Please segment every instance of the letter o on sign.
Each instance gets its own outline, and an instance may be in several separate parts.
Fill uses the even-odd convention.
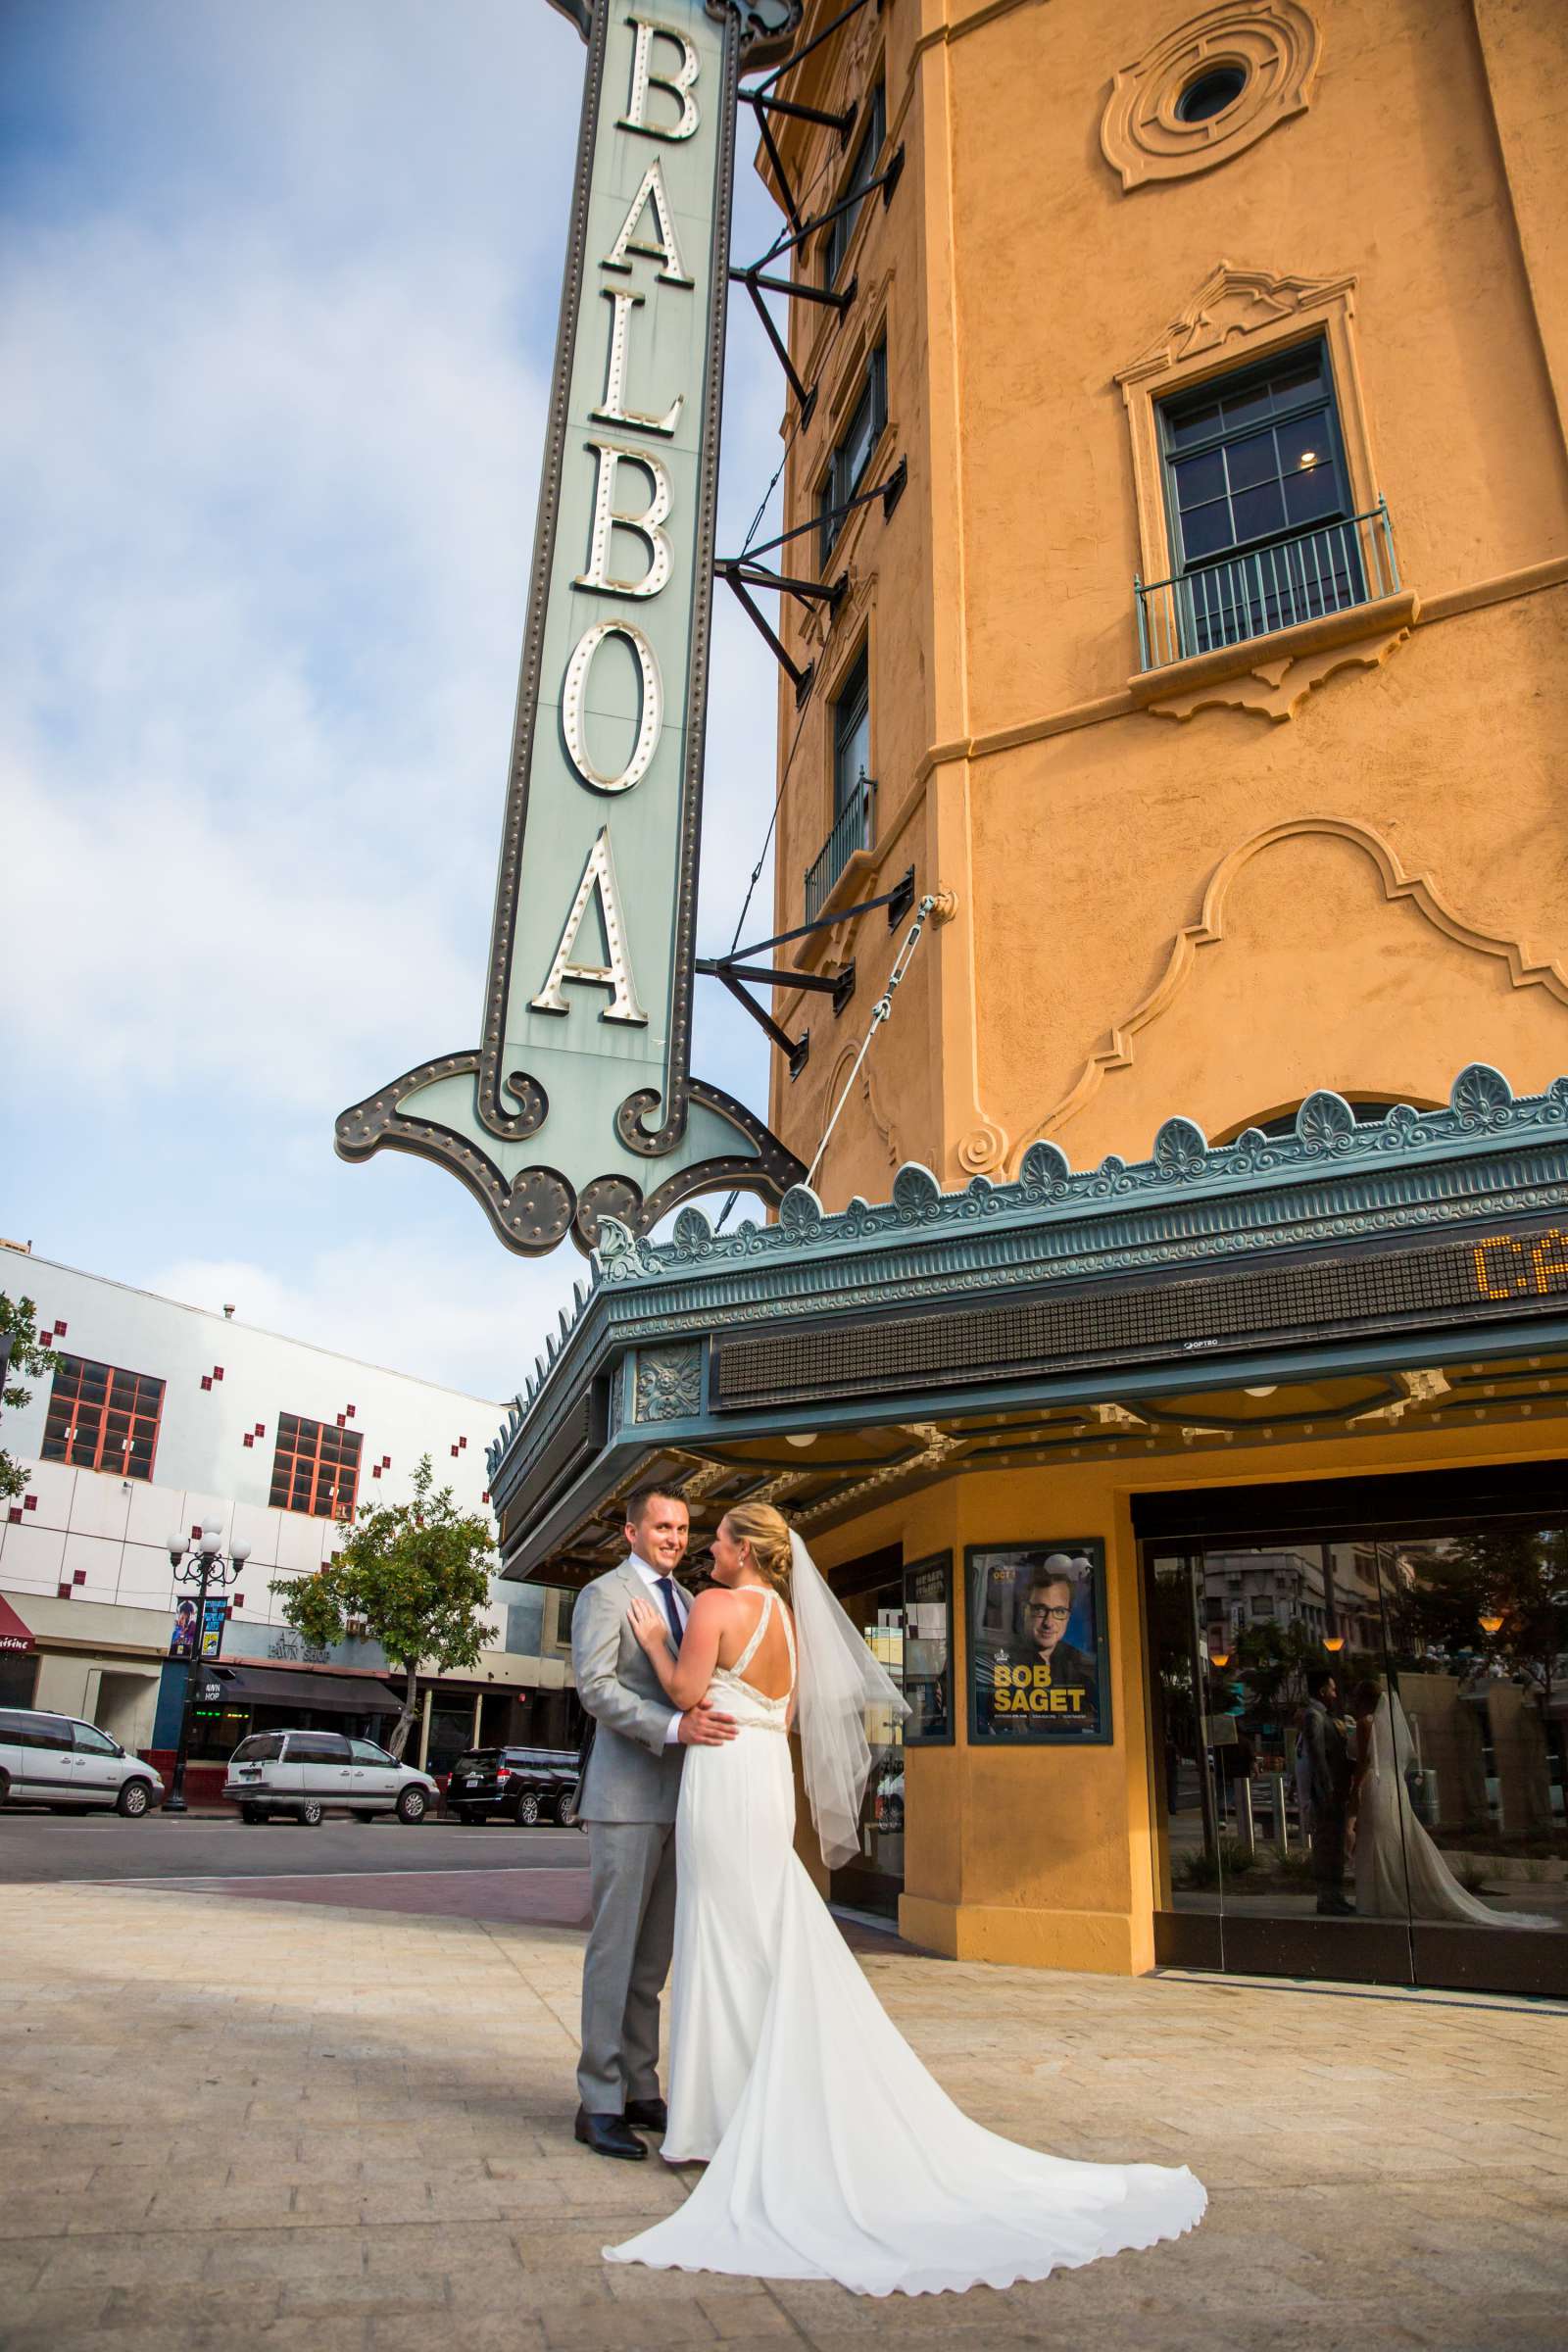
[[[655,651],[641,630],[629,621],[616,619],[596,623],[584,632],[567,662],[563,702],[563,729],[567,752],[580,778],[592,788],[605,793],[620,793],[634,788],[647,773],[658,742],[662,721],[662,685]],[[586,744],[585,710],[588,681],[596,656],[607,639],[619,636],[630,649],[638,667],[641,692],[641,715],[634,747],[623,769],[608,774],[593,765]]]

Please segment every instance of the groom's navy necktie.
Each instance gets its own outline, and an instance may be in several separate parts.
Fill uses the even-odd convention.
[[[671,1637],[678,1651],[681,1644],[683,1632],[682,1622],[675,1601],[673,1580],[667,1575],[658,1579],[657,1584],[670,1628]]]

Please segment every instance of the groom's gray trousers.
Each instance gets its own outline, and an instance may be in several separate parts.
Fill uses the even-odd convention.
[[[584,1964],[578,2095],[585,2111],[619,2115],[627,2102],[658,2095],[659,1999],[671,1958],[675,1903],[674,1827],[684,1750],[666,1738],[673,1709],[628,1624],[628,1602],[647,1593],[642,1580],[627,1566],[596,1580],[579,1597],[572,1619],[572,1659],[579,1699],[595,1722],[595,1736],[578,1801],[590,1847],[592,1920]]]

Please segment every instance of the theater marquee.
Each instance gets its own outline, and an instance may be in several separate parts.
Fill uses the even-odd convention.
[[[336,1149],[350,1160],[397,1148],[448,1166],[483,1202],[501,1239],[518,1252],[543,1253],[568,1237],[591,1248],[605,1213],[642,1231],[683,1198],[735,1183],[775,1199],[805,1172],[762,1123],[733,1098],[689,1074],[696,895],[737,84],[741,66],[784,54],[799,0],[742,6],[674,0],[644,8],[563,4],[589,45],[568,252],[479,1047],[416,1066],[339,1117]]]

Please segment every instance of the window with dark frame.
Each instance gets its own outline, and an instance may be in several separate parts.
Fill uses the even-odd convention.
[[[1160,433],[1174,569],[1192,609],[1190,651],[1250,637],[1365,601],[1365,579],[1327,348],[1320,342],[1295,348],[1161,405]]]
[[[833,707],[833,813],[836,822],[852,805],[870,772],[869,685],[868,649],[862,648]]]
[[[1266,366],[1206,384],[1200,392],[1164,405],[1162,419],[1166,466],[1182,563],[1187,567],[1286,533],[1348,516],[1351,510],[1347,488],[1336,406],[1325,348],[1319,343],[1279,357]]]
[[[363,1440],[360,1434],[289,1413],[279,1413],[270,1501],[270,1507],[344,1520],[351,1518],[355,1509]]]
[[[852,201],[873,180],[886,135],[885,86],[879,81],[872,89],[865,103],[865,122],[851,170],[834,202],[844,206],[829,222],[822,244],[824,284],[831,289],[836,284],[864,207]]]
[[[163,1380],[67,1353],[53,1379],[40,1458],[143,1481],[152,1480],[166,1385]]]
[[[846,518],[836,512],[859,490],[871,459],[887,423],[887,367],[885,341],[871,353],[862,389],[844,431],[834,448],[818,492],[818,515],[821,534],[821,564],[825,569]]]

